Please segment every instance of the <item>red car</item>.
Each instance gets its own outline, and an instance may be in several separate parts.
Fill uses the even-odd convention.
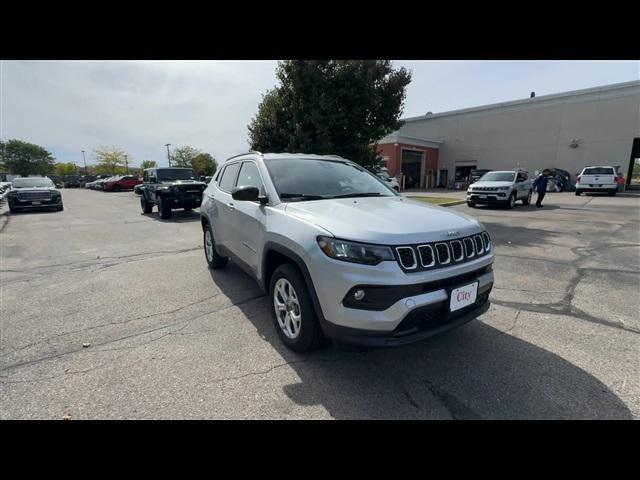
[[[104,191],[112,191],[116,192],[126,190],[132,190],[137,185],[144,182],[136,176],[123,176],[109,179],[104,185]]]

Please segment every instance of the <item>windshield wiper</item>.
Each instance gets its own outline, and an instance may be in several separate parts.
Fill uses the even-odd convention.
[[[329,197],[317,195],[310,195],[294,193],[283,193],[278,195],[282,199],[287,199],[314,200],[319,200],[328,198],[332,198],[333,197]]]
[[[329,198],[346,198],[361,197],[365,197],[382,196],[381,193],[377,192],[362,192],[358,193],[354,193],[339,195],[333,196]]]

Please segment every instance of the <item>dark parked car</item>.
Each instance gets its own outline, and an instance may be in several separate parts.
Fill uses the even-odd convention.
[[[114,177],[105,181],[103,190],[117,192],[125,190],[131,190],[137,185],[143,183],[138,177],[129,175],[127,176]]]
[[[80,180],[80,176],[78,175],[66,175],[64,178],[64,187],[67,188],[80,188],[81,185]]]
[[[16,213],[22,210],[47,209],[63,210],[63,205],[61,192],[57,190],[52,180],[46,177],[24,177],[15,179],[12,183],[11,189],[7,195],[8,202],[11,213]]]
[[[63,186],[63,180],[61,176],[55,175],[48,175],[47,177],[52,180],[56,188],[62,188]]]
[[[489,172],[491,172],[491,170],[487,169],[476,169],[471,171],[469,175],[469,184],[472,184],[476,182],[485,174]]]
[[[86,184],[94,181],[99,177],[97,177],[93,175],[82,175],[80,179],[80,183],[82,188],[86,188]]]
[[[194,170],[187,168],[154,168],[144,170],[144,182],[140,199],[143,213],[151,213],[153,206],[157,205],[161,218],[170,218],[172,214],[172,209],[183,208],[187,211],[200,207],[202,200],[202,196],[207,184],[198,180],[198,176]]]

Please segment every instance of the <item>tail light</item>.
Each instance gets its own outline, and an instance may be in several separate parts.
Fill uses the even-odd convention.
[[[578,175],[576,178],[576,183],[579,183],[581,179],[580,175],[579,177]]]

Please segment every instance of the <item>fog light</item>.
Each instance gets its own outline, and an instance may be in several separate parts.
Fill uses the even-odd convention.
[[[363,299],[365,297],[365,293],[364,290],[358,290],[354,292],[354,299],[359,301]]]

